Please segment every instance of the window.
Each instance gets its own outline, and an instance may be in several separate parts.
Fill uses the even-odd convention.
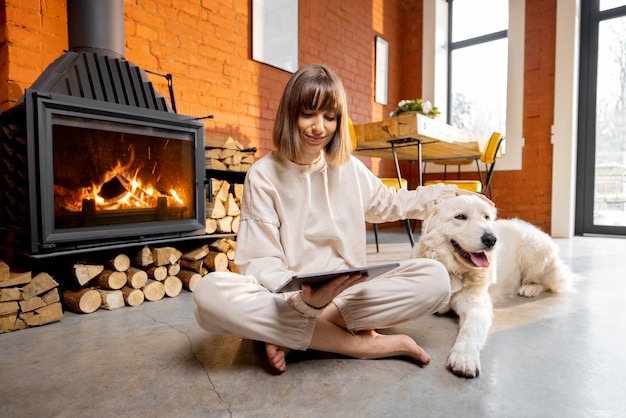
[[[448,123],[452,125],[485,138],[489,137],[493,131],[503,132],[506,127],[508,47],[507,35],[508,23],[508,3],[501,0],[449,0],[448,5],[449,24],[448,29],[449,44],[448,49]]]
[[[520,170],[522,166],[523,126],[525,0],[448,0],[424,1],[424,17],[422,98],[429,100],[442,110],[441,118],[451,124],[487,138],[495,131],[502,132],[506,138],[506,153],[498,163],[498,170]]]

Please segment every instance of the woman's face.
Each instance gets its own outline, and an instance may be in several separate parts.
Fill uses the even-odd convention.
[[[303,147],[302,161],[296,161],[296,163],[303,164],[312,164],[318,160],[321,152],[331,140],[334,136],[337,126],[337,116],[334,112],[326,111],[308,110],[304,109],[300,114],[298,118],[298,128]]]

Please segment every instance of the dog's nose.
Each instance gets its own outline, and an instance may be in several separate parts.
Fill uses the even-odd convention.
[[[481,242],[488,248],[492,248],[496,243],[497,242],[497,238],[493,233],[489,232],[485,232],[482,236],[481,238]]]

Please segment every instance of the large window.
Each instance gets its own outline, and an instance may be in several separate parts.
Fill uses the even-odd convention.
[[[507,1],[497,0],[448,0],[448,37],[449,41],[448,52],[448,123],[488,139],[493,131],[504,132],[506,128],[507,103],[508,43],[507,34],[509,22],[509,10]]]
[[[581,60],[579,112],[578,179],[576,225],[576,234],[593,234],[626,235],[626,0],[586,0],[581,7],[582,22],[581,29]]]

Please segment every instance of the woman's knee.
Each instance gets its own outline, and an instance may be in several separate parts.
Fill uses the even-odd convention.
[[[220,284],[223,280],[227,280],[232,273],[214,272],[203,277],[198,283],[193,293],[194,305],[194,310],[197,322],[204,330],[217,332],[221,331],[220,319],[228,309],[227,307],[229,303],[228,298],[222,290]]]
[[[416,277],[416,283],[419,288],[416,293],[424,297],[446,303],[449,301],[451,291],[449,274],[443,264],[438,261],[431,259],[416,259],[416,267],[420,273]]]

